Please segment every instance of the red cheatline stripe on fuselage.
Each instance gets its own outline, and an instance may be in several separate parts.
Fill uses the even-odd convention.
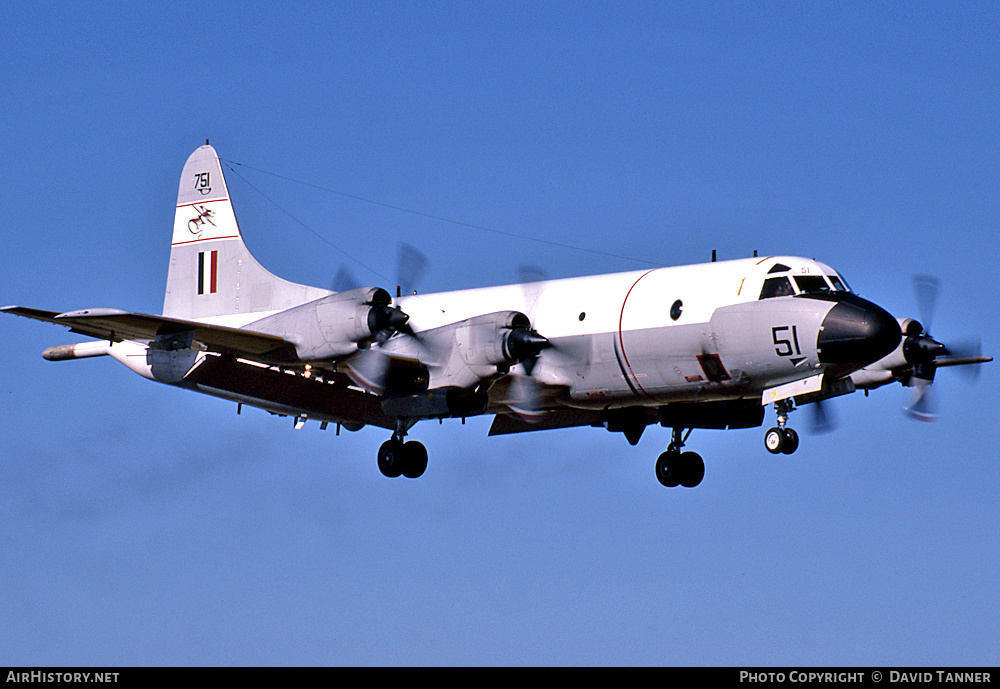
[[[635,392],[641,391],[643,394],[647,394],[638,381],[638,378],[632,369],[625,351],[622,330],[622,326],[625,307],[628,299],[632,291],[639,281],[656,269],[652,269],[641,275],[633,284],[629,289],[623,302],[621,309],[619,321],[619,346],[621,354],[620,367],[623,359],[624,367],[629,370],[621,370],[626,381]]]

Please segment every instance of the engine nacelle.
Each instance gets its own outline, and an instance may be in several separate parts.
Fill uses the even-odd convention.
[[[508,371],[511,366],[537,354],[549,343],[546,339],[532,331],[528,317],[518,311],[501,311],[481,315],[421,333],[420,338],[426,348],[440,355],[442,365],[431,368],[430,388],[451,386],[461,388],[473,387],[483,380]],[[405,341],[398,346],[406,347]]]
[[[294,343],[299,360],[306,362],[336,360],[349,355],[357,350],[360,343],[386,339],[409,318],[398,309],[391,306],[391,295],[382,288],[368,287],[337,293],[281,312],[246,326],[250,329],[282,337]]]

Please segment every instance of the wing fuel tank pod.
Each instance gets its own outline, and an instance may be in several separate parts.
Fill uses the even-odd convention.
[[[817,342],[819,360],[822,364],[839,365],[855,368],[877,361],[890,353],[899,345],[902,334],[898,321],[886,311],[877,305],[851,293],[839,292],[827,298],[836,302],[822,322]]]
[[[45,350],[42,355],[46,360],[53,361],[60,361],[109,355],[109,346],[107,342],[103,341],[98,342],[88,342],[50,347]]]

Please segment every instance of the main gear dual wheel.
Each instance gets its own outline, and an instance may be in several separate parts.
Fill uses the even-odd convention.
[[[390,478],[395,478],[401,475],[410,478],[419,478],[426,469],[428,461],[428,452],[422,443],[415,441],[404,442],[393,437],[380,447],[378,454],[378,467],[383,475]]]
[[[692,488],[700,484],[704,476],[705,468],[703,460],[697,453],[691,452],[682,453],[677,450],[668,450],[660,455],[656,462],[655,469],[657,478],[661,484],[667,487],[675,487],[680,486]]]

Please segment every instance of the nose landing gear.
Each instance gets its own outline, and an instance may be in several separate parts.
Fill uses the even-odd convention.
[[[768,430],[764,439],[765,448],[772,454],[793,454],[799,446],[799,436],[793,429],[786,427],[788,414],[796,409],[789,399],[775,401],[775,408],[777,412],[777,426]]]

